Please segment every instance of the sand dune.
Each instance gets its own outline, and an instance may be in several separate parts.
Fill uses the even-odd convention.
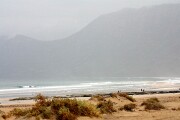
[[[136,102],[134,102],[137,106],[133,112],[121,111],[118,110],[112,114],[103,114],[101,118],[95,118],[83,117],[79,117],[78,120],[145,120],[143,119],[150,120],[179,120],[180,118],[180,110],[176,110],[179,108],[180,108],[180,93],[172,94],[174,93],[170,94],[159,94],[141,95],[136,95],[132,96],[136,99]],[[141,103],[145,100],[152,97],[156,97],[160,100],[161,104],[165,106],[165,109],[159,110],[145,110],[143,106],[141,106]],[[6,112],[6,113],[16,107],[23,108],[31,107],[32,104],[33,106],[33,101],[27,100],[24,101],[13,101],[9,102],[9,105],[5,104],[0,106],[0,110]],[[105,98],[106,100],[110,100],[109,99],[114,103],[114,107],[117,109],[122,106],[129,103],[133,103],[125,98],[121,97],[114,98],[110,97],[111,98]],[[86,98],[81,97],[76,99],[86,100],[94,104],[97,104],[98,101],[94,99],[89,100],[88,96],[87,98]],[[12,117],[8,119],[10,120],[14,120],[18,118]],[[4,118],[0,118],[0,120],[2,119]],[[3,100],[7,100],[7,97],[6,99]]]

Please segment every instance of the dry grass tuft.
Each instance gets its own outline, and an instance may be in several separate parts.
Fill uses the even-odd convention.
[[[172,110],[176,111],[180,111],[180,107],[176,108],[172,108]]]
[[[91,97],[90,100],[98,99],[96,100],[100,101],[105,101],[105,97],[104,99],[103,95],[95,95]]]
[[[149,99],[148,99],[141,104],[141,105],[146,107],[144,108],[147,110],[158,110],[166,108],[164,106],[160,104],[160,101],[156,98],[151,98]]]
[[[5,112],[1,110],[0,109],[0,114],[4,114]]]
[[[156,102],[160,102],[158,98],[154,97],[152,98],[150,98],[145,101],[153,103]]]
[[[113,98],[117,98],[118,94],[116,93],[112,93],[109,95]]]
[[[10,114],[15,116],[18,117],[27,115],[30,111],[30,109],[24,109],[14,108],[11,112],[10,110]]]
[[[85,101],[79,101],[75,99],[59,98],[54,98],[51,100],[50,100],[45,97],[41,95],[37,95],[39,96],[36,96],[36,104],[30,109],[22,109],[16,108],[11,111],[6,115],[1,116],[5,119],[6,119],[12,116],[20,117],[29,118],[33,117],[37,120],[42,119],[49,119],[66,120],[76,120],[79,116],[98,117],[100,116],[100,113],[96,106]]]
[[[118,109],[120,110],[124,110],[133,112],[132,111],[136,108],[136,104],[130,103],[131,104],[127,104],[120,108]]]
[[[131,96],[130,96],[126,93],[118,93],[119,96],[124,97],[132,102],[136,102],[136,100]]]
[[[116,112],[116,111],[113,105],[113,102],[109,100],[110,101],[106,101],[100,102],[97,106],[97,108],[99,108],[102,114],[106,114],[106,113],[110,114],[114,112]]]
[[[61,107],[63,108],[60,108],[57,114],[57,120],[76,120],[77,118],[77,116],[71,113],[69,109],[65,107]]]
[[[12,116],[9,112],[8,114],[3,114],[1,117],[6,120],[7,119],[11,117]]]

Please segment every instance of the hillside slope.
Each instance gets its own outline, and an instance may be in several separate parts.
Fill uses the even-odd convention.
[[[5,79],[25,79],[46,78],[75,77],[80,77],[84,76],[89,77],[124,76],[129,76],[127,77],[136,76],[180,76],[180,40],[180,4],[171,4],[167,5],[163,5],[138,9],[126,9],[99,17],[79,32],[65,39],[47,42],[38,41],[24,36],[18,36],[10,40],[0,40],[0,78]]]

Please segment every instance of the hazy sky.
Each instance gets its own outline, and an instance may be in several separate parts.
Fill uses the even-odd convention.
[[[100,15],[120,10],[123,8],[135,8],[145,6],[161,4],[166,3],[180,3],[180,0],[0,0],[0,36],[8,35],[9,36],[13,36],[17,34],[21,34],[29,36],[37,39],[46,40],[50,40],[59,39],[70,35],[76,32],[82,28],[94,19]]]

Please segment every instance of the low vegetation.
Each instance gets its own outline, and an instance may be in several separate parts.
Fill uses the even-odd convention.
[[[116,93],[112,93],[109,95],[113,98],[117,98],[118,94]]]
[[[130,103],[131,104],[127,104],[122,107],[119,108],[119,110],[132,111],[130,112],[134,111],[135,107],[136,109],[136,104]]]
[[[0,109],[0,114],[4,114],[5,112],[1,110]]]
[[[8,100],[11,101],[24,100],[32,100],[36,98],[33,97],[18,97],[20,98],[15,98]]]
[[[2,114],[1,117],[6,120],[7,118],[11,117],[10,113],[6,114]]]
[[[76,120],[79,116],[98,117],[100,116],[100,113],[96,106],[87,102],[83,101],[79,101],[75,99],[61,98],[56,99],[56,98],[51,99],[51,100],[41,95],[37,95],[39,96],[36,96],[36,104],[30,109],[20,109],[16,108],[11,111],[6,115],[5,114],[2,116],[5,120],[6,119],[12,116],[28,118],[33,117],[37,119],[50,119],[54,118],[58,120]]]
[[[106,98],[102,95],[95,95],[91,97],[90,100],[98,99],[96,100],[100,101],[104,101],[105,99]]]
[[[180,107],[176,108],[172,108],[172,110],[176,111],[180,111]]]
[[[106,101],[104,101],[99,103],[97,106],[97,108],[99,108],[102,114],[108,114],[106,113],[110,114],[114,112],[116,112],[115,107],[114,109],[113,102],[110,100]]]
[[[107,100],[104,98],[110,98],[108,97],[117,98],[119,97],[117,96],[122,97],[123,97],[132,102],[136,102],[136,101],[131,95],[130,97],[127,93],[123,93],[119,92],[117,93],[111,93],[108,95],[102,95],[104,94],[100,95],[95,95],[90,98],[90,100],[94,100],[103,101]]]
[[[5,114],[5,113],[0,111],[2,118],[6,119],[12,117],[10,116],[14,116],[17,118],[22,117],[20,118],[26,119],[33,118],[37,120],[46,119],[67,120],[77,120],[77,118],[81,116],[94,117],[100,117],[102,113],[103,114],[111,114],[116,111],[117,107],[118,109],[117,103],[113,103],[110,99],[115,98],[123,97],[131,101],[131,102],[135,102],[136,100],[132,97],[125,93],[114,93],[105,96],[101,95],[96,95],[90,98],[94,100],[98,103],[94,105],[87,101],[82,101],[75,99],[63,98],[57,97],[59,98],[48,98],[40,94],[35,97],[34,98],[36,103],[34,104],[32,108],[21,109],[17,108],[13,109],[9,113]],[[160,101],[156,98],[151,98],[146,100],[140,105],[145,106],[145,110],[158,110],[166,108],[164,106],[160,104]],[[119,108],[119,110],[131,111],[131,112],[135,110],[137,106],[137,105],[133,103],[128,103],[130,104],[126,104]],[[180,108],[175,108],[177,109],[171,109],[174,110],[179,110]],[[115,109],[114,104],[116,104],[116,108]]]
[[[126,93],[118,93],[119,96],[124,97],[132,102],[136,102],[136,100],[131,96],[130,96]]]
[[[159,98],[157,98],[153,97],[155,98],[150,98],[145,101],[140,105],[145,106],[145,109],[148,110],[158,110],[166,108],[160,103],[161,102],[157,99]]]
[[[9,113],[17,117],[24,116],[31,111],[28,109],[22,109],[16,108],[14,109]]]

